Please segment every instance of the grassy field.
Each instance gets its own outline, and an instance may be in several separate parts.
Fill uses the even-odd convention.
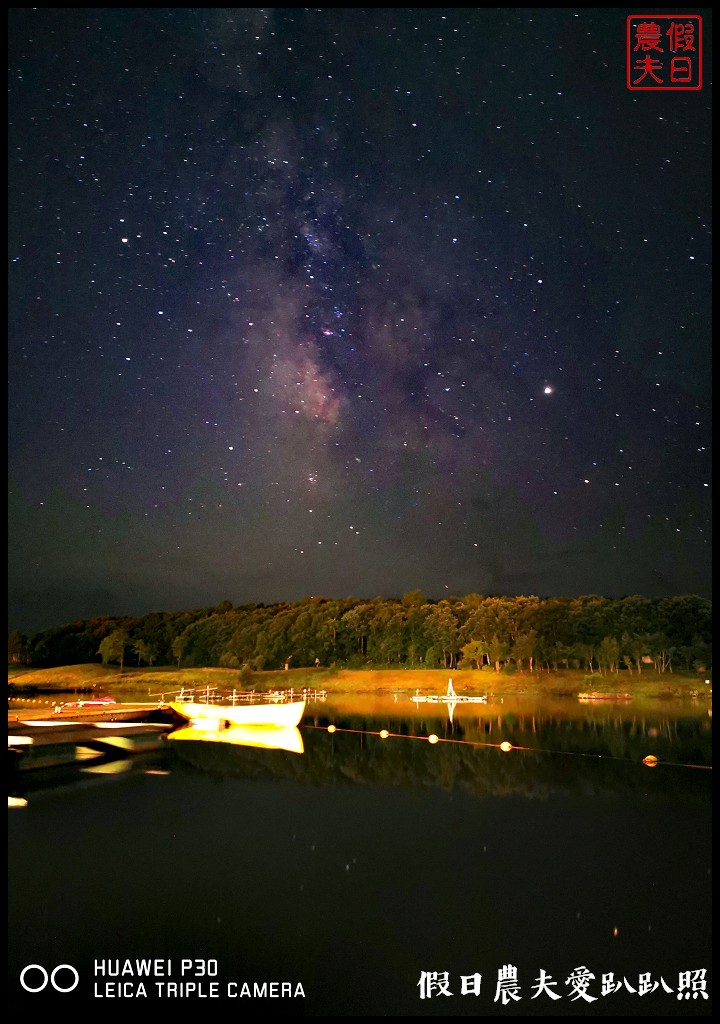
[[[555,673],[518,673],[510,675],[491,671],[408,669],[356,670],[313,668],[268,672],[254,672],[251,679],[242,680],[239,670],[220,668],[125,668],[122,674],[117,667],[107,668],[95,663],[35,670],[9,668],[8,681],[11,692],[18,697],[24,692],[94,692],[98,694],[111,693],[121,700],[123,691],[145,689],[154,694],[207,685],[220,689],[263,690],[295,688],[325,689],[334,693],[389,693],[400,692],[445,693],[449,677],[457,693],[506,695],[539,692],[556,696],[572,696],[582,692],[623,692],[639,697],[668,698],[694,694],[710,695],[712,686],[709,675],[645,672],[640,675],[626,671],[590,676],[583,671],[566,670]]]

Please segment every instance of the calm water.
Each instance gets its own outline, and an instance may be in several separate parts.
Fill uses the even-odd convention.
[[[522,701],[468,706],[428,713],[405,697],[312,704],[300,728],[304,754],[203,742],[168,742],[160,752],[120,763],[114,775],[77,770],[26,775],[9,783],[28,806],[9,811],[9,979],[13,1007],[141,1011],[185,1007],[246,1011],[257,1015],[528,1016],[710,1015],[711,1003],[699,994],[678,1000],[681,973],[705,970],[706,991],[711,995],[711,770],[710,702],[640,708]],[[74,966],[80,981],[71,993],[25,993],[17,979],[27,964]],[[580,967],[593,974],[583,999],[568,979]],[[500,970],[517,976],[516,996],[497,994]],[[149,977],[137,977],[137,958],[160,959]],[[55,975],[58,987],[70,987],[74,976],[66,967]],[[543,970],[558,1001],[536,989]],[[37,968],[25,975],[29,988],[41,985],[43,974]],[[269,996],[273,982],[290,984],[290,995]],[[655,990],[640,996],[641,974]],[[651,769],[641,762],[650,753],[661,762]],[[136,973],[115,975],[129,959]],[[504,739],[516,748],[506,753],[496,746]]]

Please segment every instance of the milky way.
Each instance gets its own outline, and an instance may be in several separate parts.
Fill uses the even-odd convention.
[[[85,616],[327,596],[395,596],[417,586],[430,598],[469,592],[546,595],[710,592],[710,111],[707,93],[633,93],[624,84],[625,13],[617,10],[217,9],[11,9],[9,82],[10,628],[37,629]]]

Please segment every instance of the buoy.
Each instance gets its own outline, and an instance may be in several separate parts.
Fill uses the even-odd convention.
[[[327,730],[329,733],[333,733],[336,731],[336,727],[333,725],[329,725]]]
[[[643,762],[646,766],[653,767],[657,766],[658,762],[658,758],[654,755],[648,755],[643,758]]]
[[[500,749],[504,752],[509,752],[512,748],[512,744],[507,741],[503,741],[500,745]]]
[[[389,734],[387,730],[383,729],[384,730],[381,730],[379,734],[381,738],[385,739],[388,738]]]
[[[428,742],[432,744],[434,744],[438,743],[438,736],[435,734],[430,734],[428,737]]]

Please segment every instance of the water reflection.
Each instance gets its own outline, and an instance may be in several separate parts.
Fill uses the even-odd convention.
[[[552,716],[497,711],[460,719],[431,714],[407,718],[352,715],[326,707],[307,713],[301,727],[301,741],[308,756],[299,761],[285,757],[278,745],[272,757],[245,744],[212,743],[172,744],[177,758],[186,766],[216,774],[250,778],[283,778],[323,787],[341,783],[407,788],[457,790],[477,797],[508,795],[545,798],[552,793],[608,795],[635,793],[652,798],[682,793],[684,798],[706,799],[710,791],[711,750],[710,720],[701,718],[676,720],[669,717],[649,720],[608,713],[578,720],[559,720]]]
[[[710,762],[710,717],[658,706],[653,710],[510,704],[455,710],[451,722],[444,706],[416,712],[409,695],[381,707],[376,699],[310,706],[299,729],[305,753],[213,739],[164,740],[155,753],[133,755],[129,771],[114,775],[90,773],[81,764],[58,771],[73,787],[40,790],[41,770],[20,771],[21,781],[39,787],[11,795],[30,806],[9,815],[9,976],[18,1008],[37,1007],[44,996],[23,992],[17,980],[24,965],[72,963],[84,982],[48,1007],[98,1012],[90,981],[98,959],[149,957],[174,960],[196,955],[218,959],[222,982],[287,979],[303,982],[306,1000],[281,1006],[286,1016],[703,1015],[712,1005],[677,1000],[679,972],[711,967],[711,772],[678,765]],[[508,963],[517,967],[524,994],[517,1008],[492,1002],[499,970]],[[593,973],[592,1004],[577,1006],[563,989],[564,978],[582,963]],[[453,998],[419,1000],[418,980],[427,971],[450,972]],[[562,1000],[532,1000],[533,985],[542,969],[558,980]],[[601,997],[601,978],[608,972],[636,987]],[[671,984],[641,997],[636,991],[640,972]],[[459,979],[476,973],[483,978],[481,995],[460,995]],[[253,1016],[277,1014],[276,1001],[253,1001]],[[650,771],[641,760],[654,751],[659,765]]]
[[[397,734],[427,736],[434,732],[442,739],[497,746],[506,740],[514,746],[536,751],[624,758],[640,761],[650,753],[662,761],[691,762],[709,766],[712,762],[712,723],[710,710],[687,703],[666,706],[656,701],[653,706],[633,706],[622,703],[598,703],[582,706],[573,701],[525,700],[516,697],[477,705],[456,701],[416,708],[411,697],[404,705],[374,700],[338,701],[323,707],[310,707],[303,720],[303,726],[334,726],[365,731],[376,731],[382,728]]]
[[[89,764],[81,759],[75,763],[22,771],[17,764],[11,764],[7,777],[9,807],[25,807],[35,804],[38,799],[56,798],[75,790],[79,791],[100,786],[135,775],[152,774],[167,774],[167,752],[164,750],[146,753],[137,753],[127,759],[111,756],[101,757]]]
[[[577,703],[510,700],[476,704],[454,700],[418,705],[411,696],[344,698],[310,704],[299,729],[237,726],[225,729],[198,722],[173,730],[157,755],[160,769],[173,767],[253,779],[289,779],[321,787],[349,781],[359,785],[456,790],[477,796],[520,794],[543,799],[552,793],[614,794],[637,793],[649,798],[675,794],[704,800],[709,793],[712,761],[712,723],[708,709],[659,705],[649,708],[609,704],[580,707]],[[89,764],[66,771],[10,771],[9,795],[20,798],[39,791],[87,783]],[[104,758],[96,753],[93,775],[106,778],[149,767],[137,758]]]
[[[173,731],[168,738],[173,741],[190,741],[198,743],[218,743],[238,747],[252,747],[260,749],[283,750],[300,754],[304,752],[303,740],[299,729],[295,727],[282,727],[278,728],[254,726],[233,726],[225,729],[213,728],[212,723],[189,725]]]

